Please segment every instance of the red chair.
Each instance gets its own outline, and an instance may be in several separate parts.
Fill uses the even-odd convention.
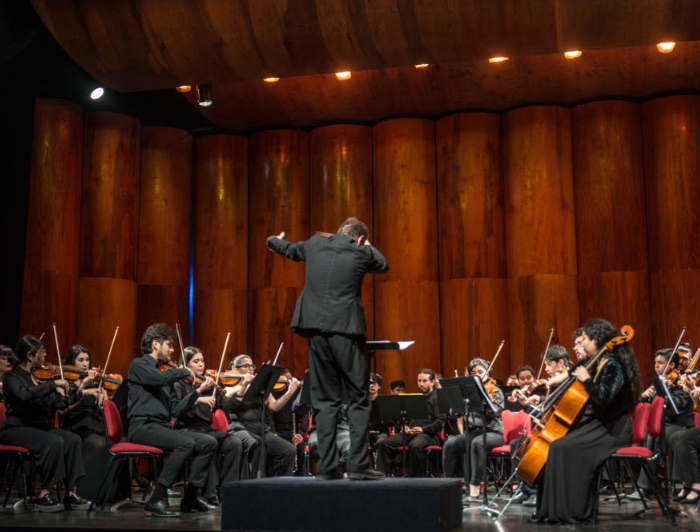
[[[491,449],[488,453],[488,458],[494,463],[493,474],[495,482],[505,480],[509,475],[512,468],[511,442],[521,438],[525,438],[529,436],[531,432],[531,420],[530,416],[526,411],[522,410],[515,412],[507,410],[503,410],[501,414],[503,425],[504,444]]]
[[[147,445],[137,444],[123,441],[123,428],[120,413],[116,405],[110,400],[103,401],[103,415],[105,426],[105,432],[107,440],[107,446],[111,456],[109,467],[101,482],[96,495],[89,508],[88,513],[92,510],[95,503],[100,500],[104,490],[106,481],[109,477],[113,467],[121,460],[127,460],[137,457],[144,457],[148,458],[151,464],[151,470],[153,474],[153,478],[156,478],[156,473],[165,453],[163,449]]]
[[[694,411],[694,427],[699,428],[700,426],[700,412],[696,411],[695,413]]]
[[[211,426],[216,430],[223,432],[227,432],[229,423],[226,413],[222,409],[218,409],[213,412],[212,417],[212,422]]]
[[[642,513],[649,509],[642,492],[638,485],[636,478],[631,468],[632,464],[639,465],[646,474],[649,480],[655,497],[664,516],[669,518],[675,526],[675,518],[667,509],[663,501],[661,488],[656,473],[652,466],[659,458],[660,452],[641,445],[647,434],[654,443],[662,434],[665,411],[664,398],[657,396],[653,400],[647,411],[646,435],[642,427],[645,409],[640,404],[636,407],[633,420],[633,444],[617,449],[607,461],[613,463],[618,462],[625,468],[644,506],[644,510],[637,513]],[[639,420],[635,418],[639,415]]]
[[[425,477],[433,477],[440,476],[442,468],[442,463],[441,459],[443,447],[445,440],[445,432],[443,427],[439,435],[439,443],[436,445],[429,445],[424,448],[426,469],[425,470]],[[434,464],[435,475],[431,474],[430,465],[431,467],[431,458]]]
[[[31,460],[31,455],[29,450],[24,447],[8,444],[0,444],[0,459],[9,461],[1,478],[0,487],[4,484],[4,480],[12,462],[15,464],[8,487],[8,491],[3,503],[3,508],[5,508],[9,499],[15,480],[18,470],[20,474],[21,485],[20,490],[25,501],[28,496],[28,482],[23,467],[24,460]],[[6,404],[0,401],[0,426],[3,425],[6,419]]]

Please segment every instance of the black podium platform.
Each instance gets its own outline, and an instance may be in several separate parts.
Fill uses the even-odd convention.
[[[460,479],[402,478],[391,478],[379,481],[352,481],[348,480],[318,481],[312,477],[280,477],[225,483],[221,488],[222,507],[221,530],[308,531],[372,531],[419,530],[423,532],[446,532],[462,526],[462,488]]]

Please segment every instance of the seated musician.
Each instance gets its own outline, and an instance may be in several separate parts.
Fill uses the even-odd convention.
[[[3,388],[2,379],[3,375],[12,371],[13,367],[13,361],[15,357],[14,353],[10,347],[2,345],[0,345],[0,402],[4,402]]]
[[[679,345],[677,350],[678,356],[678,373],[681,375],[688,373],[688,368],[690,364],[691,360],[691,348],[689,343],[685,342]]]
[[[87,474],[78,481],[78,488],[83,495],[94,499],[104,476],[109,468],[110,458],[106,443],[104,422],[102,418],[101,406],[105,392],[100,385],[99,374],[92,366],[90,350],[82,345],[73,345],[67,353],[64,364],[68,366],[74,366],[79,374],[85,375],[75,383],[83,388],[81,399],[61,412],[61,427],[77,434],[82,440],[82,454]],[[129,472],[122,468],[112,472],[112,477],[104,484],[111,488],[104,499],[109,502],[129,497]]]
[[[404,393],[405,393],[405,382],[402,380],[395,380],[390,383],[390,394],[393,395],[398,395]]]
[[[347,465],[350,449],[350,429],[348,411],[348,404],[342,403],[338,410],[336,428],[336,446],[338,451],[339,461],[339,473],[347,477]],[[315,425],[312,423],[312,427],[309,431],[309,436],[308,441],[309,453],[312,458],[318,460],[318,437]]]
[[[581,363],[586,360],[588,356],[582,346],[583,338],[583,328],[578,328],[572,333],[573,345],[573,349],[576,360],[577,365]]]
[[[538,484],[538,506],[533,520],[537,522],[571,524],[595,522],[598,506],[597,480],[599,471],[606,459],[618,448],[631,442],[631,425],[630,416],[636,406],[640,385],[639,370],[633,353],[624,336],[608,321],[601,319],[593,319],[584,324],[582,346],[589,358],[590,371],[584,364],[572,370],[573,376],[582,384],[589,398],[577,407],[581,412],[579,419],[562,437],[553,440],[549,445],[541,479]],[[576,394],[564,393],[555,407],[570,408]],[[519,472],[523,474],[523,465],[528,458],[527,451],[520,464]],[[559,419],[553,416],[550,421],[555,424]],[[611,350],[606,349],[609,341]],[[551,427],[552,432],[559,427]]]
[[[0,430],[0,443],[25,447],[30,451],[36,462],[41,475],[41,487],[38,497],[29,500],[26,508],[41,512],[54,512],[66,510],[87,510],[90,503],[76,493],[77,480],[85,475],[80,437],[72,432],[54,427],[56,410],[63,410],[80,399],[82,392],[79,386],[73,385],[63,378],[38,382],[33,371],[43,366],[46,356],[44,344],[37,338],[31,335],[25,335],[18,342],[15,350],[16,358],[13,362],[13,369],[3,375],[3,388],[7,410],[5,422]],[[60,481],[64,481],[67,490],[62,503],[53,497],[50,490]]]
[[[484,449],[484,420],[481,412],[470,410],[464,419],[462,429],[464,437],[449,437],[443,448],[443,465],[446,478],[454,475],[458,464],[461,463],[465,481],[469,486],[469,492],[466,498],[466,502],[478,501],[483,474],[484,453],[498,446],[503,444],[503,425],[499,415],[486,420],[485,434],[486,438],[486,449]],[[484,384],[490,396],[491,401],[501,410],[504,406],[504,397],[502,392],[488,374],[489,362],[478,357],[469,362],[467,369],[470,375],[479,377]]]
[[[389,436],[389,426],[385,424],[381,423],[377,400],[379,395],[379,391],[383,383],[383,379],[380,374],[372,372],[369,378],[369,395],[371,406],[370,414],[369,441],[370,448],[375,451],[380,443]]]
[[[378,469],[385,474],[389,474],[392,468],[392,464],[396,457],[397,448],[406,444],[409,448],[408,455],[407,475],[413,477],[421,476],[425,468],[425,459],[423,449],[429,445],[435,445],[439,443],[439,436],[444,424],[444,417],[439,412],[437,397],[437,392],[435,388],[435,375],[433,371],[426,368],[418,372],[417,381],[419,390],[427,399],[428,407],[425,418],[411,421],[408,425],[403,427],[401,433],[393,435],[383,440],[379,445],[377,450],[378,460]]]
[[[199,348],[192,346],[183,349],[184,363],[197,376],[195,381],[187,379],[173,383],[173,391],[178,399],[182,400],[199,388],[202,392],[190,409],[180,413],[174,427],[186,431],[192,431],[207,434],[217,440],[218,452],[211,464],[202,494],[207,503],[216,507],[220,506],[217,487],[223,482],[240,480],[243,460],[242,442],[234,434],[213,429],[212,422],[213,412],[218,409],[229,411],[234,403],[235,388],[229,387],[219,393],[213,394],[214,388],[212,378],[203,376],[206,370],[203,352]]]
[[[200,496],[200,490],[205,486],[211,462],[218,447],[217,440],[208,434],[171,429],[171,420],[191,409],[207,388],[203,385],[180,399],[171,390],[172,385],[184,379],[194,379],[194,373],[189,368],[175,367],[162,371],[161,366],[169,364],[174,351],[173,344],[176,332],[166,324],[158,323],[148,327],[142,336],[141,345],[142,357],[136,358],[131,362],[126,378],[128,385],[128,402],[127,413],[129,425],[129,441],[171,450],[156,481],[153,493],[145,508],[146,515],[160,517],[173,517],[181,514],[168,508],[167,491],[183,471],[188,458],[192,458],[187,486],[180,504],[181,513],[204,512],[215,509]],[[209,379],[208,387],[214,383]]]
[[[700,427],[693,427],[674,433],[669,442],[669,446],[671,461],[671,479],[675,482],[681,482],[683,487],[674,498],[675,501],[679,502],[683,505],[696,506],[700,503]],[[690,378],[686,385],[686,389],[693,402],[695,411],[700,412],[700,387]]]
[[[262,424],[262,401],[260,397],[253,400],[237,402],[232,408],[230,415],[232,422],[229,427],[241,440],[254,469],[251,473],[252,478],[257,476],[260,460],[260,443],[264,433],[266,454],[265,459],[266,466],[264,476],[289,476],[293,475],[296,447],[292,443],[274,434],[266,418],[264,428]],[[266,409],[270,412],[276,412],[295,396],[300,383],[297,379],[292,378],[285,393],[276,399],[270,394],[265,401]],[[232,369],[252,377],[255,372],[255,366],[250,355],[242,354],[235,357],[231,365]]]

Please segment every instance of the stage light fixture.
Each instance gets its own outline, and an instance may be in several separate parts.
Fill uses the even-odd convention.
[[[669,53],[673,51],[675,47],[676,43],[674,42],[662,42],[657,44],[657,50],[661,53]]]
[[[349,71],[341,71],[343,72],[338,72],[335,74],[337,78],[337,79],[342,81],[349,80],[353,74]]]
[[[416,69],[420,69],[425,68],[429,66],[429,64],[425,63],[421,64],[418,64],[414,65]]]
[[[489,63],[499,63],[504,62],[509,60],[509,57],[503,56],[495,56],[497,57],[493,57],[489,58]]]
[[[568,59],[573,59],[581,57],[582,53],[582,51],[578,50],[571,50],[573,51],[568,51],[564,53],[565,58]]]
[[[94,100],[96,100],[100,98],[104,95],[104,89],[101,87],[96,87],[90,94],[90,98]]]
[[[268,83],[274,83],[278,82],[280,78],[278,77],[267,77],[262,80]]]
[[[212,92],[210,84],[203,84],[201,85],[197,85],[197,97],[198,105],[204,107],[208,107],[213,105]]]
[[[176,87],[176,91],[182,93],[187,93],[191,91],[191,85],[181,85]]]

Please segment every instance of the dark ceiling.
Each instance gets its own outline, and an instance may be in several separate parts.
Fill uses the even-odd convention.
[[[528,104],[572,105],[596,99],[621,98],[641,100],[657,95],[700,91],[700,3],[696,0],[293,0],[152,0],[148,1],[22,0],[2,3],[0,18],[13,30],[13,42],[2,42],[4,70],[32,78],[37,94],[64,97],[78,102],[86,109],[112,110],[136,115],[146,124],[173,125],[199,134],[216,130],[248,131],[271,127],[309,127],[332,122],[370,123],[397,116],[437,117],[460,111],[477,110],[500,112]],[[173,89],[174,85],[211,83],[214,105],[206,110],[197,106],[195,90],[184,97]],[[102,100],[91,102],[84,97],[96,79],[110,89]],[[656,42],[677,40],[676,49],[668,55],[657,52]],[[562,52],[573,49],[583,50],[581,58],[567,61]],[[352,70],[351,80],[337,81],[334,71]],[[506,54],[510,61],[490,65],[487,57]],[[281,77],[278,83],[266,84],[261,78],[272,75]],[[426,69],[413,68],[416,63],[430,63]]]

